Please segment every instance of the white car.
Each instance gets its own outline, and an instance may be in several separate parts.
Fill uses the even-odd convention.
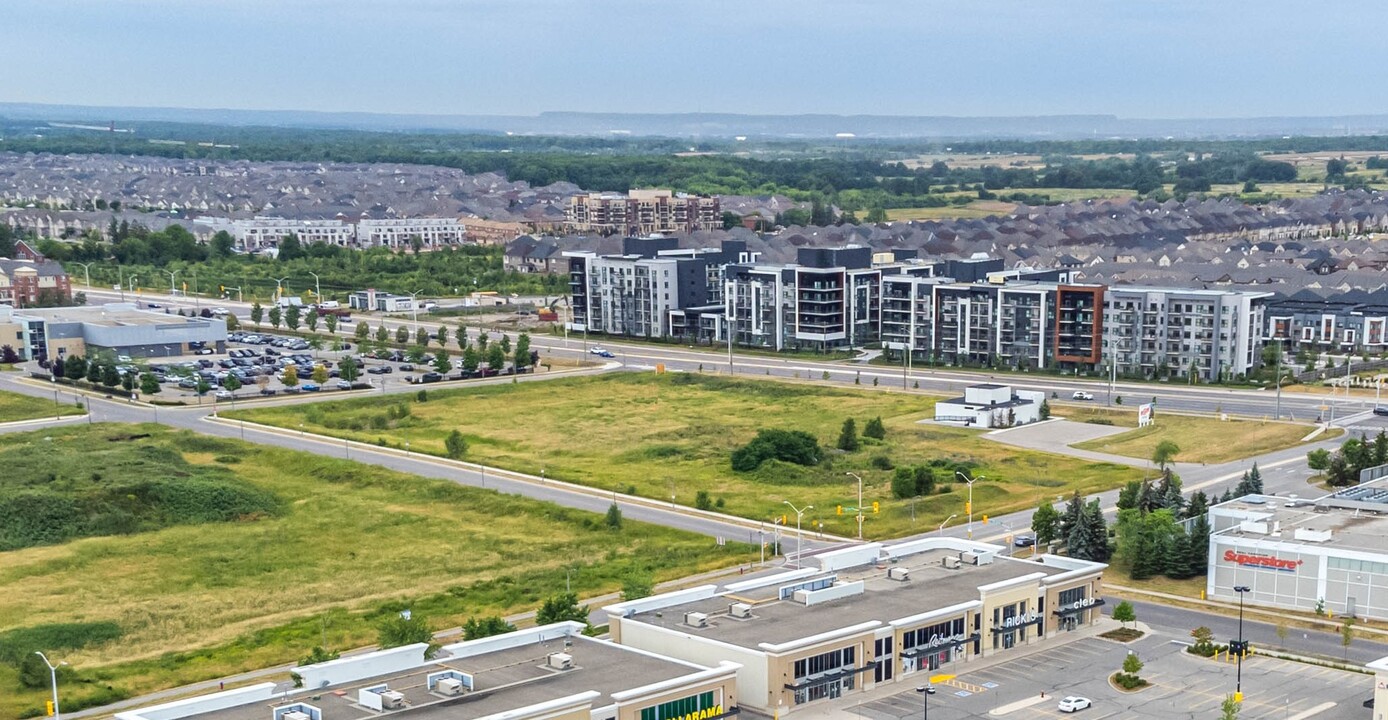
[[[1084,709],[1090,708],[1092,704],[1091,700],[1087,698],[1078,696],[1068,696],[1059,701],[1058,708],[1059,712],[1072,713]]]
[[[1093,394],[1085,391],[1075,391],[1071,396],[1073,400],[1083,400],[1088,401],[1094,399]]]
[[[601,355],[607,351],[603,348],[599,346],[596,346],[589,349],[590,354]]]
[[[216,307],[211,311],[214,316],[222,317],[226,316],[230,313],[226,308],[220,307]]]

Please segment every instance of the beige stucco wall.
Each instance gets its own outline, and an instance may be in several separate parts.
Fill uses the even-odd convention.
[[[668,702],[678,700],[710,691],[714,692],[714,701],[725,710],[738,706],[737,691],[735,676],[690,684],[686,686],[628,701],[618,707],[618,720],[640,720],[642,710]]]

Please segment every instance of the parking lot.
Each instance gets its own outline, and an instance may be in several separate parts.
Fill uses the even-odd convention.
[[[1150,718],[1154,720],[1219,717],[1221,703],[1235,688],[1235,665],[1191,655],[1168,638],[1150,637],[1129,646],[1093,638],[1050,649],[1012,661],[961,674],[936,686],[937,693],[929,697],[929,716],[935,720],[994,717],[1035,718]],[[1242,720],[1257,718],[1338,720],[1370,717],[1362,703],[1372,695],[1372,677],[1254,655],[1244,660]],[[922,716],[922,695],[912,689],[898,694],[843,708],[843,712],[874,720],[916,720]],[[1139,674],[1152,685],[1132,694],[1113,689],[1106,678],[1119,669],[1128,649],[1136,651],[1146,666]],[[1058,711],[1058,700],[1072,694],[1092,699],[1093,706],[1070,715]]]

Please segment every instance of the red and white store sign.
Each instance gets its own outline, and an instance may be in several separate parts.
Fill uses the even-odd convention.
[[[1274,556],[1238,552],[1234,550],[1226,550],[1223,557],[1225,562],[1232,562],[1245,567],[1265,568],[1294,573],[1303,562],[1300,558],[1295,560],[1278,558]]]

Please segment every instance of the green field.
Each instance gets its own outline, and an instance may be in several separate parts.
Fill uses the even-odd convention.
[[[837,507],[857,505],[857,486],[848,471],[865,478],[866,538],[896,537],[935,527],[951,514],[964,515],[963,485],[943,485],[949,491],[914,502],[890,498],[891,471],[873,465],[879,455],[895,467],[937,460],[972,462],[987,479],[974,486],[976,514],[1022,510],[1035,504],[1040,497],[1116,487],[1141,475],[1137,469],[1011,448],[979,437],[977,431],[916,422],[933,416],[934,399],[916,394],[835,388],[808,383],[744,380],[686,374],[623,374],[430,393],[427,403],[396,395],[387,406],[378,398],[240,411],[229,416],[335,436],[400,446],[408,440],[413,450],[443,455],[443,438],[456,427],[469,442],[467,460],[597,487],[695,506],[699,490],[725,512],[759,520],[778,518],[788,510],[783,501],[816,507],[802,519],[807,526],[846,536],[856,532],[851,511],[838,516]],[[809,468],[774,460],[747,474],[732,471],[729,455],[763,429],[803,430],[816,436],[823,447],[832,448],[845,418],[854,418],[858,428],[879,415],[887,430],[886,440],[851,453],[830,450],[824,463]],[[882,512],[871,515],[871,502],[878,501]]]
[[[145,498],[138,486],[184,480],[254,489],[269,507],[230,515],[189,516],[188,510],[217,504],[216,496],[162,510],[179,517],[157,529],[108,523],[90,537],[0,553],[0,717],[18,717],[43,703],[45,690],[20,687],[13,659],[40,649],[71,663],[76,675],[62,682],[65,709],[298,659],[320,642],[340,651],[373,643],[378,620],[407,607],[442,630],[473,616],[527,611],[564,586],[568,568],[575,592],[589,596],[620,589],[622,578],[636,571],[659,582],[754,559],[754,546],[734,542],[718,548],[712,539],[629,521],[617,532],[606,527],[601,516],[350,462],[155,427],[99,425],[58,428],[6,437],[4,454],[48,461],[8,467],[0,502],[46,487],[71,488],[77,497],[104,488],[115,505]],[[105,507],[99,511],[120,515],[123,507]]]
[[[80,409],[70,401],[72,396],[68,396],[68,401],[55,404],[54,399],[36,397],[0,390],[0,423],[37,419],[53,418],[57,415],[66,416],[84,414],[85,410]]]
[[[1142,459],[1150,459],[1157,444],[1165,440],[1174,441],[1181,450],[1175,458],[1176,462],[1207,463],[1221,463],[1256,456],[1297,445],[1314,427],[1307,425],[1249,420],[1221,420],[1211,417],[1169,414],[1159,414],[1155,423],[1145,428],[1137,428],[1136,410],[1111,410],[1100,408],[1066,408],[1055,409],[1055,415],[1081,422],[1093,419],[1102,419],[1116,426],[1134,428],[1126,432],[1075,444],[1075,448]],[[1343,431],[1337,430],[1318,436],[1318,440],[1331,439]]]

